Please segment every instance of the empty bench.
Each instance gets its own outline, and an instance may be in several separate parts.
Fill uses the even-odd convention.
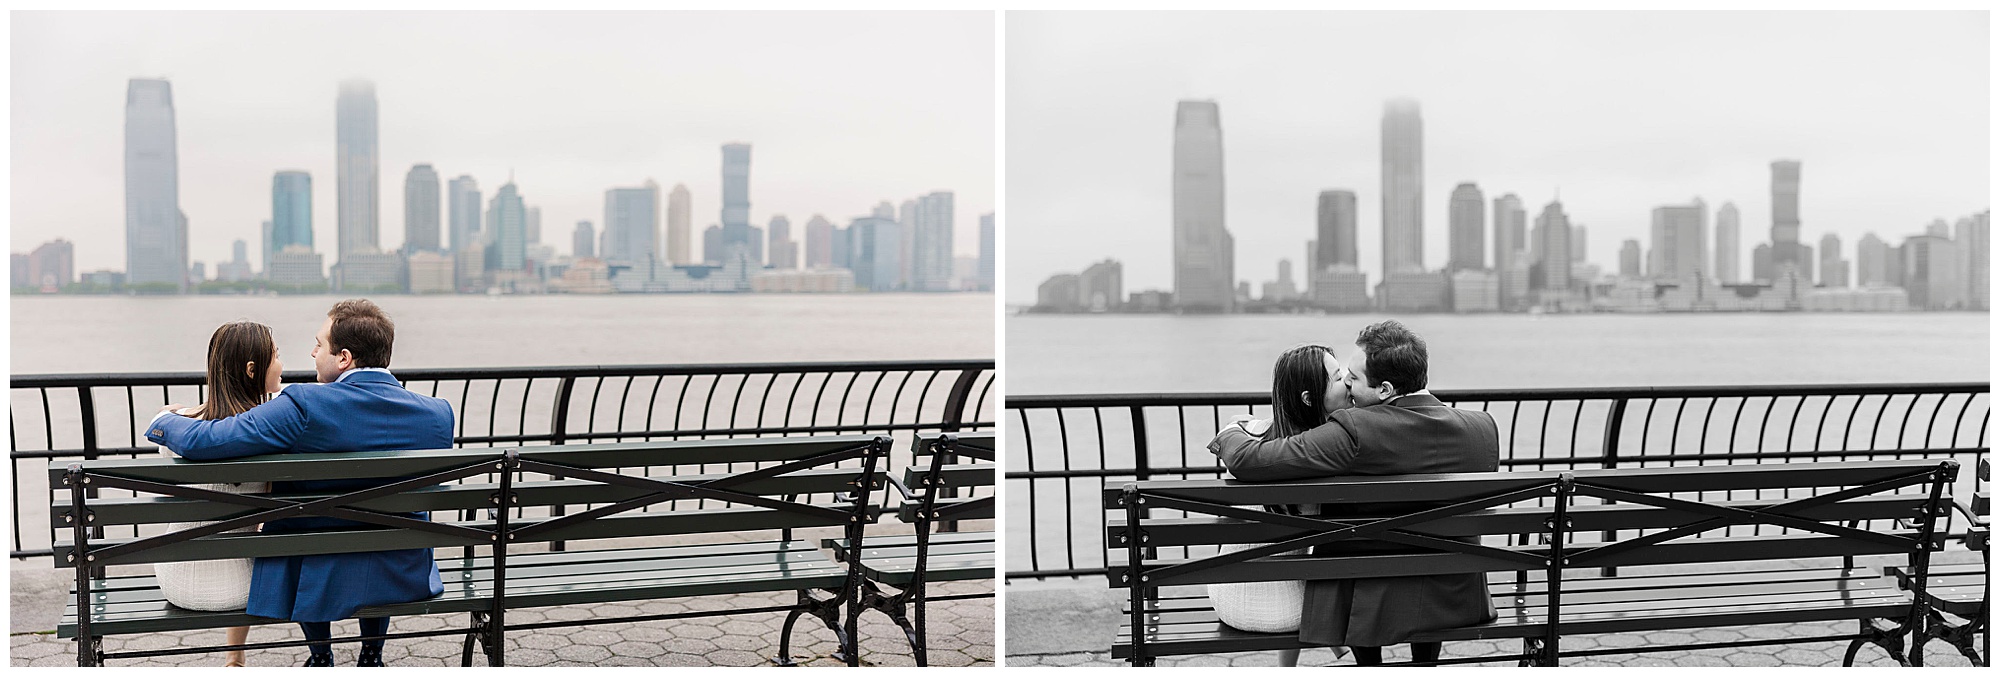
[[[57,634],[77,639],[79,666],[101,665],[104,660],[226,650],[221,646],[106,654],[100,640],[105,636],[286,622],[234,612],[194,612],[167,604],[151,574],[97,576],[99,566],[459,546],[457,558],[436,553],[445,593],[427,600],[361,609],[358,617],[468,613],[466,628],[390,634],[389,639],[463,634],[466,666],[477,643],[491,666],[504,665],[503,633],[558,627],[767,612],[787,613],[775,660],[787,665],[794,621],[809,614],[835,631],[850,666],[859,610],[860,570],[833,562],[810,541],[792,537],[792,529],[835,528],[857,543],[881,509],[871,498],[893,440],[887,437],[825,436],[421,451],[274,455],[199,463],[166,458],[51,463],[52,522],[71,539],[54,546],[56,566],[74,568],[77,583]],[[760,592],[795,592],[798,601],[787,605],[509,625],[505,614],[512,609]],[[344,479],[399,478],[386,486],[347,493],[239,495],[205,491],[186,484]],[[518,553],[509,550],[529,544],[752,531],[743,542]],[[375,528],[270,534],[220,532],[306,514],[372,523]],[[94,528],[216,520],[209,526],[141,538],[100,538]],[[728,467],[726,472],[671,476],[675,465]],[[139,497],[102,498],[78,489],[129,489]],[[311,641],[251,643],[245,649],[303,646]],[[432,510],[433,523],[400,515]]]
[[[1221,624],[1205,594],[1204,584],[1486,573],[1498,620],[1479,626],[1419,633],[1407,642],[1521,639],[1519,654],[1444,659],[1435,664],[1504,661],[1553,666],[1563,658],[1702,648],[1685,645],[1562,651],[1563,636],[1819,621],[1856,621],[1854,633],[1727,643],[1733,646],[1848,640],[1847,664],[1870,643],[1905,665],[1920,660],[1903,649],[1928,612],[1929,554],[1942,546],[1949,488],[1958,467],[1949,460],[1851,462],[1330,478],[1253,484],[1228,480],[1134,482],[1105,490],[1110,584],[1130,592],[1113,656],[1143,667],[1160,656],[1304,648],[1296,634],[1244,633]],[[1903,555],[1913,591],[1873,568],[1833,565],[1804,568],[1777,560]],[[1275,503],[1324,505],[1325,515],[1304,517],[1267,513],[1255,506]],[[1229,544],[1257,544],[1251,549],[1224,555],[1186,555]],[[1524,545],[1495,544],[1525,533],[1543,541]],[[1778,533],[1730,532],[1738,525],[1760,525]],[[1879,526],[1873,531],[1843,526],[1849,519]],[[1598,576],[1608,567],[1629,567],[1620,577]],[[1761,491],[1798,498],[1753,498]],[[1314,545],[1312,555],[1284,555]],[[1157,510],[1186,511],[1184,515],[1152,515]],[[1738,497],[1716,501],[1700,492]]]
[[[900,521],[915,528],[910,535],[870,536],[856,559],[846,539],[826,539],[825,544],[842,562],[859,563],[863,576],[862,607],[883,613],[904,630],[918,666],[927,666],[926,602],[992,597],[994,592],[930,596],[925,585],[930,582],[994,579],[995,568],[995,540],[993,531],[932,531],[961,520],[991,520],[995,514],[995,498],[991,493],[975,497],[972,490],[995,487],[995,437],[991,432],[922,434],[915,441],[913,464],[906,468],[902,478],[889,477],[901,500],[897,513]],[[880,586],[888,586],[899,592],[888,594]]]

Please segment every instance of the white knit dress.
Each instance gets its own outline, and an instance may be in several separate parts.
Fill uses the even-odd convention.
[[[177,607],[201,611],[226,611],[243,609],[247,605],[252,573],[252,559],[228,559],[155,563],[155,576],[167,601]],[[228,483],[222,484],[190,485],[200,489],[237,494],[268,493],[268,483]],[[212,522],[174,523],[167,528],[175,532],[198,527]],[[254,532],[258,528],[253,525],[228,532]],[[163,446],[159,452],[166,457],[179,458]]]

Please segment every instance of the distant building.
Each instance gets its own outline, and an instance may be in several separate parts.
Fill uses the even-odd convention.
[[[573,261],[558,283],[551,286],[553,291],[581,294],[609,294],[614,292],[610,279],[609,269],[603,260],[595,257],[581,257]]]
[[[976,276],[977,284],[975,289],[979,291],[994,291],[996,282],[996,235],[995,214],[990,212],[980,217],[980,244]]]
[[[541,209],[537,207],[528,207],[526,211],[525,228],[525,242],[531,246],[541,243]]]
[[[805,226],[805,250],[804,267],[808,269],[831,268],[837,267],[834,262],[833,252],[835,225],[821,215],[815,213]]]
[[[1619,277],[1638,279],[1643,276],[1641,261],[1642,254],[1639,242],[1634,239],[1626,239],[1621,247],[1620,257]]]
[[[1862,288],[1870,288],[1891,286],[1888,280],[1887,260],[1889,256],[1889,247],[1877,236],[1872,232],[1865,235],[1858,242],[1856,248],[1854,275],[1856,286]]]
[[[1501,309],[1499,277],[1495,272],[1483,270],[1460,270],[1450,274],[1452,310],[1459,313],[1476,312],[1496,312]]]
[[[1841,241],[1837,235],[1829,232],[1821,238],[1818,254],[1820,287],[1841,289],[1849,286],[1848,271],[1848,262],[1841,257]]]
[[[1223,148],[1218,105],[1212,101],[1183,100],[1177,103],[1173,148],[1173,183],[1174,301],[1180,309],[1197,312],[1229,312],[1235,306],[1233,238],[1225,226]]]
[[[487,253],[489,272],[502,271],[520,271],[525,269],[526,259],[526,212],[525,205],[514,184],[510,182],[499,187],[489,205],[489,214],[491,218],[491,248]]]
[[[793,270],[776,269],[757,272],[751,278],[751,290],[760,293],[849,293],[855,291],[854,276],[851,270],[830,268]]]
[[[312,251],[306,246],[294,244],[286,247],[273,254],[266,282],[274,290],[299,292],[327,290],[327,282],[324,272],[323,256]]]
[[[719,225],[712,225],[703,231],[702,238],[702,250],[704,263],[710,265],[720,265],[724,257],[723,228]]]
[[[675,265],[687,265],[695,263],[691,246],[691,196],[684,184],[676,184],[669,194],[666,213],[666,260]]]
[[[572,256],[578,258],[596,258],[595,243],[597,238],[594,227],[590,221],[584,220],[578,222],[573,232],[572,241]]]
[[[452,180],[448,186],[448,194],[450,249],[455,252],[460,252],[476,244],[483,243],[482,222],[482,195],[474,178],[468,175],[463,175]]]
[[[1494,200],[1492,217],[1494,234],[1494,269],[1501,272],[1504,279],[1507,270],[1513,268],[1513,262],[1526,256],[1529,249],[1526,212],[1520,200],[1516,195],[1509,193]],[[1525,261],[1521,269],[1525,272],[1527,268]]]
[[[1297,283],[1293,280],[1291,263],[1289,259],[1281,259],[1278,263],[1277,280],[1265,283],[1262,292],[1262,299],[1267,302],[1280,303],[1289,302],[1298,298],[1299,294]]]
[[[1559,291],[1568,289],[1571,278],[1571,265],[1573,260],[1570,254],[1568,218],[1559,200],[1548,204],[1537,218],[1535,226],[1535,238],[1540,257],[1530,270],[1531,286],[1538,291]]]
[[[1051,312],[1077,312],[1083,308],[1080,275],[1063,273],[1051,277],[1038,286],[1036,309]]]
[[[1975,310],[1989,310],[1991,289],[1990,274],[1990,209],[1973,215],[1961,221],[1955,239],[1966,256],[1965,270],[1968,287],[1967,308]]]
[[[948,191],[935,191],[916,199],[914,221],[905,228],[905,237],[911,240],[910,250],[913,257],[910,267],[912,272],[911,289],[918,291],[948,291],[952,289],[954,248],[955,195]]]
[[[437,294],[452,293],[457,289],[453,258],[440,252],[425,250],[410,254],[408,259],[409,273],[409,291],[413,294]]]
[[[774,215],[769,223],[768,233],[769,261],[769,268],[780,270],[798,269],[798,244],[792,240],[789,220],[782,215]]]
[[[1773,274],[1786,265],[1793,265],[1801,271],[1808,287],[1811,279],[1810,273],[1811,259],[1800,239],[1800,206],[1801,163],[1794,160],[1779,160],[1771,163],[1772,218],[1771,241],[1771,262]]]
[[[337,260],[344,264],[351,253],[376,253],[379,249],[379,164],[377,103],[373,82],[349,79],[340,83],[336,109],[337,194],[336,199],[337,233]]]
[[[1740,214],[1732,202],[1726,202],[1716,212],[1715,244],[1714,255],[1715,276],[1724,284],[1735,284],[1743,281],[1741,276],[1740,263],[1741,244],[1740,239]]]
[[[641,262],[657,258],[656,243],[659,226],[659,186],[650,179],[639,187],[610,189],[605,192],[604,224],[609,240],[609,247],[601,253],[603,258],[613,261]]]
[[[1308,270],[1316,272],[1336,265],[1358,266],[1358,218],[1356,194],[1350,190],[1323,190],[1318,195],[1316,219],[1317,225],[1313,261],[1309,262]]]
[[[405,260],[396,252],[364,251],[351,251],[336,266],[336,288],[344,292],[364,292],[403,291],[403,285]]]
[[[1910,309],[1907,291],[1896,287],[1879,287],[1877,288],[1845,289],[1820,288],[1810,291],[1803,296],[1802,309],[1809,312],[1903,312]]]
[[[1377,289],[1377,296],[1381,310],[1392,312],[1421,312],[1450,310],[1449,300],[1450,282],[1447,274],[1432,272],[1388,273]]]
[[[1452,271],[1485,269],[1485,197],[1476,184],[1466,181],[1458,185],[1451,194],[1449,205],[1449,256],[1447,270]]]
[[[1663,282],[1678,282],[1692,275],[1708,277],[1703,267],[1709,260],[1707,249],[1707,208],[1701,199],[1697,198],[1688,204],[1656,207],[1652,212],[1651,239],[1647,273],[1652,279]]]
[[[1366,275],[1352,264],[1337,264],[1324,267],[1314,281],[1312,292],[1312,306],[1334,312],[1355,312],[1369,310],[1372,306],[1368,292]]]
[[[1586,261],[1587,243],[1587,236],[1588,230],[1586,226],[1579,224],[1573,224],[1570,230],[1571,246],[1570,246],[1572,262],[1577,266],[1583,265]]]
[[[11,287],[16,289],[27,288],[33,286],[33,277],[30,270],[31,264],[31,255],[22,253],[10,253],[10,273]]]
[[[1772,247],[1768,244],[1760,244],[1753,250],[1752,259],[1752,281],[1757,284],[1770,284],[1776,276],[1773,265],[1772,254]]]
[[[1122,265],[1114,260],[1107,259],[1087,267],[1078,277],[1078,293],[1076,300],[1081,309],[1093,312],[1119,311],[1124,299],[1122,281]]]
[[[1386,102],[1381,127],[1383,258],[1384,286],[1395,287],[1391,282],[1397,274],[1423,273],[1423,127],[1418,101],[1400,97]],[[1442,286],[1444,278],[1438,277],[1438,286]]]
[[[486,245],[476,240],[454,250],[454,271],[458,288],[466,292],[478,292],[488,289]]]
[[[54,293],[75,282],[74,261],[74,246],[69,240],[59,238],[39,246],[29,254],[27,264],[27,279],[25,283],[17,286],[34,286],[45,293]]]
[[[1914,308],[1924,310],[1962,309],[1966,306],[1967,286],[1960,264],[1960,254],[1957,244],[1950,239],[1927,234],[1908,238],[1902,247],[1905,282],[1902,286],[1908,292],[1910,305]]]
[[[850,268],[853,272],[857,288],[875,292],[897,291],[901,267],[899,226],[895,221],[876,217],[856,218],[848,228],[850,239]]]
[[[226,282],[244,282],[254,278],[254,272],[248,259],[248,250],[246,241],[239,239],[232,242],[232,260],[217,264],[216,276],[218,280]]]
[[[428,164],[417,164],[407,173],[403,197],[405,202],[405,241],[403,249],[407,254],[422,251],[438,252],[443,250],[441,227],[442,201],[439,178],[432,166]]]
[[[274,174],[272,186],[272,214],[269,237],[266,243],[265,266],[268,274],[271,255],[295,245],[302,246],[309,250],[314,249],[313,230],[312,187],[310,174],[303,171],[281,171]]]
[[[727,258],[730,245],[741,245],[747,251],[752,267],[761,267],[764,259],[762,234],[749,222],[750,202],[749,176],[751,167],[751,148],[749,144],[733,143],[722,146],[722,203],[721,218],[722,238],[720,252]]]
[[[205,264],[200,261],[196,261],[191,264],[188,281],[191,286],[196,286],[206,281]]]
[[[1532,306],[1533,291],[1531,275],[1531,265],[1525,251],[1517,251],[1510,257],[1507,267],[1497,271],[1501,308],[1509,311],[1524,310]]]
[[[187,292],[188,253],[187,220],[178,203],[177,131],[171,86],[165,79],[129,79],[125,105],[124,156],[126,279],[128,285],[166,285],[162,288],[182,293]]]

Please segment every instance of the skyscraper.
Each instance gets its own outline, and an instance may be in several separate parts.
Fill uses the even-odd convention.
[[[1967,303],[1968,310],[1990,310],[1990,208],[1973,215],[1962,223],[1956,238],[1959,247],[1966,252],[1965,276],[1969,285]]]
[[[1423,272],[1423,201],[1422,122],[1418,101],[1400,97],[1387,102],[1382,120],[1381,133],[1383,248],[1383,269],[1385,273]]]
[[[483,241],[481,208],[482,196],[475,179],[468,175],[462,175],[449,182],[449,200],[450,246],[453,251],[462,251],[473,245]]]
[[[1233,239],[1225,225],[1223,148],[1218,105],[1212,101],[1180,101],[1177,105],[1174,138],[1173,199],[1174,254],[1174,302],[1180,309],[1201,312],[1228,312],[1234,308],[1235,294]]]
[[[1742,281],[1740,269],[1740,216],[1737,208],[1730,202],[1725,202],[1716,212],[1714,261],[1715,275],[1724,284],[1735,284]]]
[[[360,80],[350,80],[340,83],[336,109],[337,139],[337,256],[342,261],[352,252],[373,252],[378,249],[379,163],[377,105],[373,82]]]
[[[1497,270],[1505,271],[1510,268],[1517,258],[1526,253],[1528,246],[1526,228],[1526,212],[1520,199],[1515,194],[1509,193],[1494,200],[1492,217],[1494,230],[1494,263]]]
[[[572,239],[573,245],[572,255],[576,258],[592,258],[596,257],[595,245],[596,237],[595,229],[590,221],[584,220],[578,222],[574,230]]]
[[[1821,287],[1845,289],[1849,286],[1848,275],[1849,263],[1841,257],[1841,240],[1835,233],[1827,233],[1821,238],[1818,253]]]
[[[491,202],[493,244],[498,251],[490,256],[495,262],[493,271],[519,271],[525,268],[526,226],[526,208],[514,184],[509,182],[498,189]]]
[[[1530,274],[1537,282],[1534,287],[1539,290],[1552,291],[1567,290],[1571,284],[1572,272],[1571,267],[1572,259],[1569,253],[1569,222],[1560,202],[1556,201],[1548,204],[1537,218],[1535,228],[1543,255],[1541,260],[1535,264],[1539,275]]]
[[[723,163],[722,168],[723,191],[721,212],[723,245],[726,251],[729,247],[742,246],[749,252],[752,265],[761,265],[764,259],[761,238],[749,221],[750,200],[749,183],[751,148],[749,144],[733,143],[722,146]]]
[[[1323,190],[1318,194],[1317,211],[1316,248],[1313,265],[1317,270],[1308,272],[1316,273],[1334,265],[1358,266],[1357,221],[1357,204],[1355,192],[1347,190]]]
[[[1570,231],[1571,244],[1570,248],[1572,261],[1580,268],[1586,261],[1588,227],[1581,224],[1572,224]]]
[[[170,82],[162,79],[134,79],[129,80],[125,111],[124,168],[125,177],[126,277],[127,285],[167,285],[179,293],[187,291],[188,260],[185,216],[178,205],[177,129]]]
[[[526,220],[525,237],[528,244],[532,245],[541,243],[541,207],[527,207],[526,212]]]
[[[1456,186],[1450,197],[1449,210],[1450,229],[1449,234],[1450,256],[1447,264],[1449,271],[1485,269],[1485,197],[1476,184],[1467,181]]]
[[[1619,276],[1626,278],[1638,278],[1643,276],[1641,247],[1638,241],[1634,239],[1627,239],[1622,244],[1620,254]]]
[[[835,226],[822,215],[814,214],[805,226],[805,256],[804,267],[809,269],[828,268],[834,267],[833,250]]]
[[[274,174],[272,189],[272,213],[268,257],[295,245],[302,246],[308,253],[313,249],[312,190],[310,174],[303,171],[281,171]]]
[[[1693,275],[1708,280],[1708,274],[1701,268],[1708,259],[1706,249],[1707,238],[1706,229],[1707,210],[1703,201],[1696,197],[1690,204],[1657,207],[1652,211],[1651,246],[1648,269],[1650,277],[1660,282],[1679,282]]]
[[[693,259],[690,242],[691,214],[690,193],[684,184],[676,184],[669,193],[666,217],[666,259],[674,265],[686,265],[697,262]]]
[[[769,267],[782,270],[797,268],[797,244],[791,240],[790,221],[782,215],[774,215],[769,223],[768,231]]]
[[[853,270],[856,287],[878,292],[897,290],[901,267],[898,225],[895,221],[876,217],[862,217],[854,220],[847,230],[852,239],[849,246],[850,262],[849,268]]]
[[[910,289],[918,291],[950,291],[954,275],[954,223],[955,219],[954,194],[948,191],[936,191],[916,198],[911,225],[914,231],[907,231],[906,239],[913,240],[910,248],[914,259]]]
[[[1772,203],[1771,260],[1774,272],[1788,264],[1798,267],[1803,277],[1810,266],[1800,240],[1800,220],[1799,199],[1801,179],[1801,163],[1793,160],[1780,160],[1772,162]]]
[[[404,250],[406,254],[422,251],[442,251],[440,227],[441,203],[439,178],[430,164],[417,164],[407,173],[404,191],[405,209],[405,237]]]
[[[1877,236],[1871,232],[1862,237],[1857,243],[1855,260],[1854,275],[1856,286],[1860,288],[1882,287],[1889,286],[1887,260],[1890,254],[1889,247]]]
[[[636,263],[644,263],[657,257],[656,239],[659,228],[659,188],[657,183],[649,179],[640,187],[611,189],[606,191],[603,223],[608,237],[609,246],[601,254],[604,259]]]
[[[1901,247],[1903,280],[1902,286],[1908,293],[1911,307],[1928,310],[1963,309],[1966,300],[1967,286],[1959,265],[1961,258],[1958,251],[1958,245],[1948,238],[1927,234],[1907,238]]]
[[[995,289],[996,271],[996,243],[995,214],[990,212],[980,217],[980,245],[977,277],[981,291],[991,291]]]

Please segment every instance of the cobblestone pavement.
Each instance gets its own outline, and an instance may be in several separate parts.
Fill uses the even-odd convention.
[[[1564,659],[1564,666],[1658,666],[1703,667],[1840,666],[1847,642],[1817,642],[1802,644],[1677,651]],[[1563,650],[1571,651],[1708,642],[1742,641],[1817,636],[1855,631],[1854,623],[1825,622],[1709,629],[1687,632],[1663,632],[1564,637]],[[1005,666],[1123,666],[1125,661],[1112,659],[1108,653],[1089,652],[1034,655],[1007,655],[1003,661]],[[1275,651],[1246,653],[1167,657],[1158,658],[1157,666],[1277,666]],[[1520,650],[1520,641],[1484,640],[1444,644],[1443,658],[1478,656]],[[1925,666],[1969,667],[1972,663],[1944,643],[1933,641],[1925,647]],[[1337,659],[1331,649],[1304,650],[1299,661],[1301,666],[1352,665],[1352,656]],[[1879,647],[1865,646],[1856,658],[1856,666],[1897,666]],[[1410,660],[1407,644],[1385,650],[1385,661]],[[1485,666],[1514,666],[1514,661],[1475,664]]]
[[[509,632],[506,636],[506,661],[509,666],[768,666],[776,655],[783,613],[761,614],[668,620]],[[936,666],[993,666],[995,603],[985,598],[928,604],[929,663]],[[674,600],[509,610],[508,624],[620,617],[788,604],[796,599],[792,592],[705,597]],[[868,612],[861,615],[860,629],[863,665],[912,666],[915,662],[903,632],[880,613]],[[457,666],[461,651],[460,636],[391,640],[383,653],[389,666]],[[75,643],[48,632],[27,632],[10,636],[10,666],[75,666]],[[104,642],[106,652],[221,645],[222,629],[111,637]],[[793,656],[803,664],[817,666],[844,665],[830,656],[838,649],[834,633],[804,616],[795,626]],[[466,627],[466,614],[396,617],[391,630],[407,632]],[[177,666],[221,665],[222,654],[210,653],[108,661],[110,665]],[[297,666],[305,660],[307,649],[301,647],[247,652],[250,666]],[[295,625],[253,626],[249,642],[303,639]],[[973,594],[993,591],[991,581],[932,583],[931,595]],[[353,665],[357,644],[335,645],[336,665]],[[335,637],[356,635],[355,621],[335,623]],[[483,656],[475,654],[474,665],[484,665]]]

